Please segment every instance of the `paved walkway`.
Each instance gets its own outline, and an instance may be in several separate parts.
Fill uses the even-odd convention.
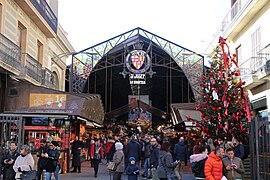
[[[106,168],[106,165],[102,163],[100,164],[99,169],[98,176],[96,179],[94,176],[94,169],[92,168],[90,168],[90,163],[88,162],[86,162],[82,164],[82,173],[73,173],[61,174],[61,180],[110,180],[109,172]],[[183,180],[195,180],[194,176],[191,173],[190,168],[186,167],[185,167],[184,171],[184,175]],[[127,176],[126,175],[122,175],[122,180],[127,180]],[[140,175],[138,179],[138,180],[142,180],[143,179]],[[112,180],[112,178],[110,179]]]

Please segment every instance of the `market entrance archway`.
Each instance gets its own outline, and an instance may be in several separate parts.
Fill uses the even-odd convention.
[[[109,112],[130,103],[129,102],[129,95],[139,97],[148,96],[148,103],[157,108],[169,113],[171,103],[177,103],[194,102],[199,100],[201,92],[200,84],[204,69],[204,60],[203,56],[154,34],[141,28],[136,28],[125,33],[119,35],[96,45],[92,46],[73,55],[72,60],[70,82],[70,91],[77,93],[94,93],[101,94],[103,102],[105,108],[105,112]],[[146,78],[146,84],[130,84],[130,70],[126,62],[127,55],[134,50],[141,50],[147,53],[151,62],[145,74]]]

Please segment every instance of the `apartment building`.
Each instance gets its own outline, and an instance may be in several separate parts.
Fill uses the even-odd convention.
[[[0,52],[1,82],[1,87],[4,87],[5,83],[5,76],[7,75],[14,79],[23,80],[35,85],[42,86],[59,90],[64,90],[65,82],[65,74],[66,64],[65,60],[67,55],[75,51],[67,39],[64,30],[58,23],[58,0],[0,0]]]
[[[269,83],[270,75],[270,27],[269,23],[270,13],[270,0],[231,0],[231,8],[223,20],[221,26],[217,32],[213,41],[207,50],[207,54],[211,54],[214,46],[217,44],[219,36],[226,38],[232,52],[237,54],[237,58],[241,73],[242,79],[246,81],[245,87],[248,92],[249,98],[257,115],[264,116],[268,116],[269,111],[267,107],[270,103],[270,81]]]
[[[217,44],[219,36],[226,38],[230,46],[230,50],[234,53],[236,53],[242,79],[246,81],[245,88],[247,90],[252,109],[254,114],[249,131],[250,137],[251,163],[250,161],[252,179],[268,179],[269,177],[270,171],[266,164],[269,164],[270,158],[270,153],[269,149],[270,137],[269,133],[270,131],[269,121],[270,105],[270,35],[270,25],[269,21],[270,17],[270,0],[231,0],[231,8],[223,20],[220,27],[215,36],[215,38],[205,53],[209,54],[213,53],[212,49]]]

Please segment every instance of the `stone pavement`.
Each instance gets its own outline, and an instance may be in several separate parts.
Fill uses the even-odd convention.
[[[106,168],[106,165],[103,163],[100,164],[99,167],[98,177],[96,179],[94,176],[94,169],[92,168],[90,168],[90,162],[84,162],[82,165],[82,173],[73,173],[61,174],[61,180],[110,180],[109,172]],[[183,180],[195,180],[195,179],[191,172],[190,168],[186,167],[185,166]],[[126,175],[122,175],[122,180],[127,180],[127,176]],[[138,179],[138,180],[142,180],[143,179],[140,175]],[[111,179],[112,180],[112,176]]]

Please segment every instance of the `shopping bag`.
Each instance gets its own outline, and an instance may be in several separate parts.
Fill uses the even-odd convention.
[[[115,171],[116,170],[116,166],[115,162],[110,161],[107,166],[107,170],[108,169],[112,171]]]

